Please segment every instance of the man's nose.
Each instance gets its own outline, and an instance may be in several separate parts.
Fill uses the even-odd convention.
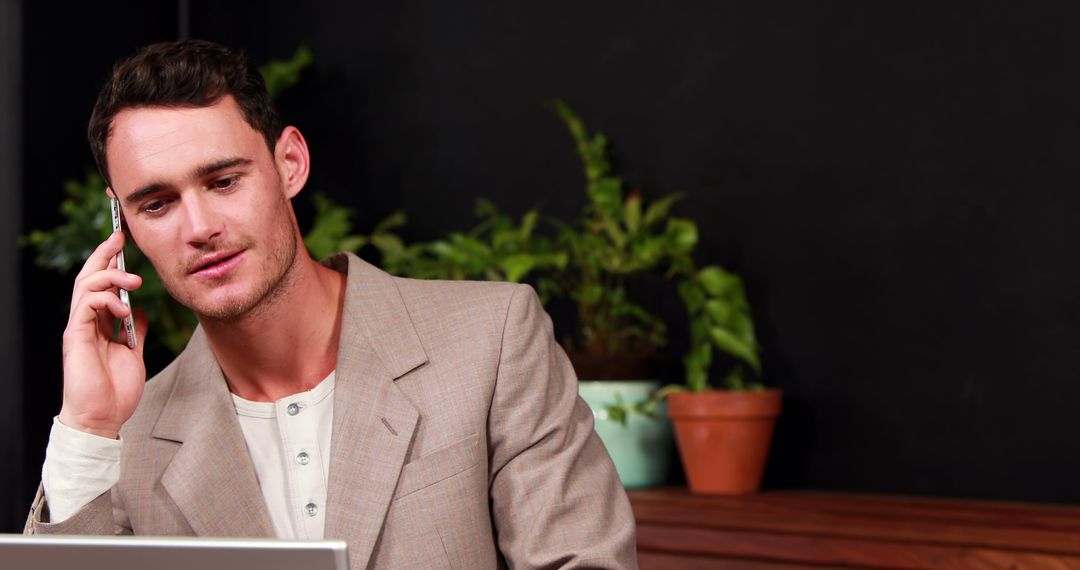
[[[221,237],[224,231],[224,218],[213,207],[206,197],[200,193],[194,193],[183,202],[186,216],[185,230],[185,242],[195,247],[201,247]]]

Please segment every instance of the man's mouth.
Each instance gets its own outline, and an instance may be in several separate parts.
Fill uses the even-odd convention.
[[[237,265],[243,256],[244,250],[236,250],[234,251],[220,252],[208,255],[198,261],[191,272],[191,274],[197,277],[209,279],[215,279],[223,277]]]

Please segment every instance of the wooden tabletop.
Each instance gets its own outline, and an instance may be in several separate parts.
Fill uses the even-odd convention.
[[[840,568],[967,569],[1028,568],[1080,568],[1080,507],[799,491],[772,491],[740,497],[698,496],[681,487],[629,491],[638,526],[638,549],[642,568],[691,568],[782,569],[834,567]]]

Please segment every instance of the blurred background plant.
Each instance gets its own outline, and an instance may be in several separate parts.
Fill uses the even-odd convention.
[[[587,203],[580,219],[572,225],[555,220],[559,245],[571,255],[567,268],[539,278],[540,288],[573,300],[577,308],[576,337],[564,343],[580,377],[592,379],[653,379],[650,360],[666,343],[666,323],[639,303],[642,282],[659,277],[666,281],[677,281],[677,288],[687,310],[691,345],[683,360],[685,370],[684,383],[667,385],[650,398],[630,402],[617,395],[614,401],[604,406],[608,418],[625,425],[630,414],[638,413],[655,418],[661,398],[672,392],[709,390],[710,372],[719,368],[723,379],[718,387],[729,390],[762,390],[759,350],[742,279],[717,264],[697,268],[693,254],[698,242],[698,227],[692,220],[671,215],[671,208],[681,197],[674,193],[647,203],[639,192],[625,193],[623,179],[613,171],[608,139],[602,132],[589,133],[581,119],[562,100],[556,100],[553,107],[572,135],[585,170]],[[731,357],[722,363],[713,358],[714,348]]]
[[[664,388],[660,394],[686,390],[700,392],[710,389],[709,373],[713,363],[713,350],[718,348],[736,361],[722,381],[721,387],[728,390],[764,390],[761,380],[760,346],[757,341],[742,279],[718,265],[710,265],[697,270],[690,267],[679,285],[679,292],[688,313],[690,325],[690,347],[683,360],[685,371],[685,385]]]
[[[610,159],[608,138],[601,132],[589,134],[581,119],[562,100],[555,100],[552,105],[572,136],[584,169],[587,202],[579,219],[571,223],[554,220],[559,246],[568,252],[571,261],[566,268],[540,278],[540,290],[572,300],[576,308],[577,322],[574,335],[563,343],[579,369],[579,375],[594,379],[650,377],[648,371],[614,368],[608,363],[622,361],[649,361],[666,342],[666,326],[662,319],[642,306],[639,299],[642,281],[656,277],[671,278],[692,265],[691,255],[697,243],[697,227],[692,221],[670,215],[671,206],[681,197],[675,193],[647,203],[639,192],[625,193],[623,179],[614,173]]]
[[[526,212],[519,222],[499,211],[490,201],[479,199],[474,212],[481,221],[467,232],[451,232],[443,238],[429,242],[406,243],[395,231],[404,226],[407,220],[406,212],[398,211],[378,223],[369,235],[351,235],[353,210],[339,206],[325,197],[316,196],[316,223],[304,241],[316,259],[341,251],[359,253],[363,247],[370,245],[379,253],[379,265],[389,273],[400,276],[424,279],[463,279],[519,282],[532,272],[558,270],[566,267],[568,255],[557,250],[552,240],[535,232],[539,214],[536,209]]]

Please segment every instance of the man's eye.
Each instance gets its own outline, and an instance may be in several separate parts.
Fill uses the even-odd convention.
[[[238,177],[235,176],[231,177],[223,178],[215,181],[210,185],[214,189],[221,190],[228,189],[234,186],[238,182]]]
[[[162,200],[154,200],[143,204],[141,209],[144,213],[151,214],[158,214],[163,213],[167,206],[166,202]]]

